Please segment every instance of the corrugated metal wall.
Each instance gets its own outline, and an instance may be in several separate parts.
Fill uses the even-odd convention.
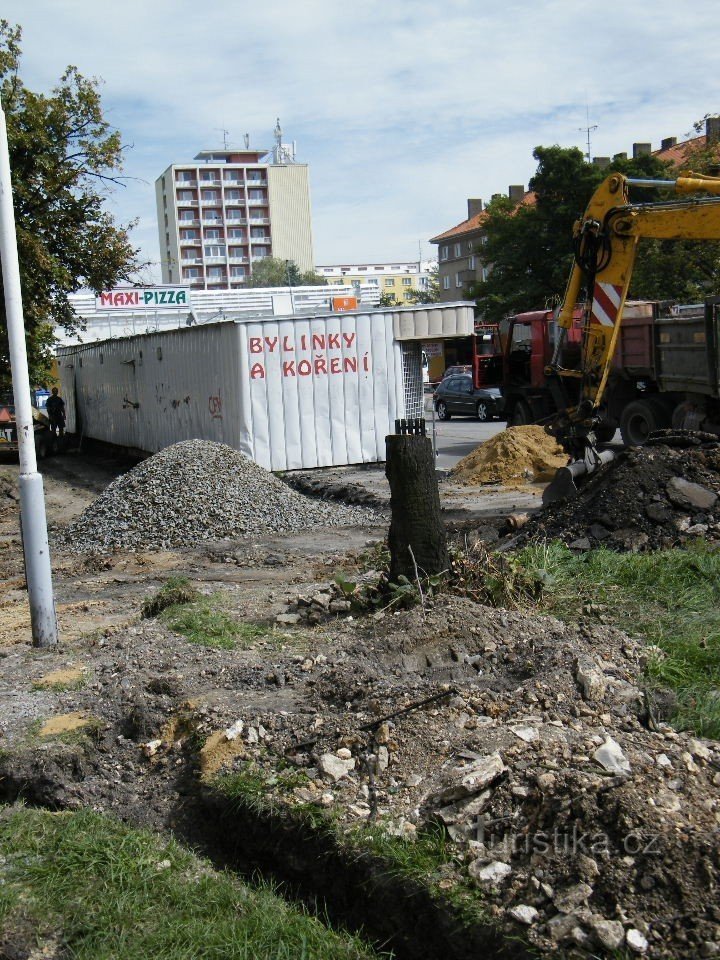
[[[399,344],[392,338],[392,327],[383,314],[348,314],[306,319],[237,323],[239,337],[242,450],[267,469],[278,470],[381,461],[385,459],[385,437],[392,430],[395,418],[404,416],[403,375]]]
[[[394,429],[394,419],[421,415],[422,375],[418,337],[429,330],[466,335],[472,328],[472,307],[462,304],[455,313],[447,307],[414,311],[351,313],[222,322],[59,349],[58,364],[68,412],[68,430],[91,438],[151,452],[185,439],[201,438],[230,444],[268,469],[279,470],[384,461],[386,435]],[[402,345],[392,332],[401,324],[409,342]],[[421,314],[418,328],[413,326],[412,313]]]
[[[63,394],[74,399],[76,423],[68,422],[68,429],[99,440],[152,452],[184,439],[204,438],[239,446],[238,366],[235,324],[225,323],[102,342],[86,346],[61,348],[58,358]]]

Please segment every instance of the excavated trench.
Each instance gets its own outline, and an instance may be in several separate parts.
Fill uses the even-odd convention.
[[[233,871],[247,882],[271,881],[288,901],[301,904],[321,921],[359,934],[379,950],[402,960],[528,960],[536,955],[518,941],[507,941],[497,925],[468,920],[458,905],[434,896],[424,884],[399,874],[388,862],[372,853],[340,845],[335,834],[320,822],[272,808],[249,805],[200,785],[190,763],[178,773],[178,784],[187,801],[172,833],[217,868]],[[0,765],[0,803],[20,803],[51,810],[77,809],[68,786],[84,777],[87,771],[83,758],[72,748],[29,767],[4,761]],[[124,816],[119,816],[140,829],[144,824]]]

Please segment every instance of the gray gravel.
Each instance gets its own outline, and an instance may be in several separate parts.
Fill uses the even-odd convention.
[[[321,501],[302,495],[231,447],[210,441],[190,440],[167,447],[117,479],[75,520],[55,537],[56,544],[74,552],[97,551],[139,547],[160,549],[269,532],[294,532],[316,527],[364,525],[381,522],[381,518],[371,510]]]

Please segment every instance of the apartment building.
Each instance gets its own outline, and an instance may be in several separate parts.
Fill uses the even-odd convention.
[[[441,302],[450,302],[465,298],[474,284],[486,278],[489,267],[483,260],[482,250],[485,240],[483,226],[487,215],[481,198],[468,198],[467,203],[467,218],[455,226],[432,238],[429,242],[438,246],[438,277]],[[515,203],[527,202],[527,195],[523,185],[510,185],[508,196]]]
[[[394,297],[397,302],[401,304],[411,301],[412,291],[427,290],[430,275],[437,265],[434,260],[419,261],[386,263],[365,263],[326,265],[316,265],[315,270],[318,275],[327,280],[328,285],[345,285],[349,283],[355,286],[369,285],[377,289],[379,293]]]
[[[155,182],[163,283],[178,284],[205,290],[236,288],[245,284],[252,273],[253,264],[268,256],[294,261],[302,272],[312,270],[314,264],[308,166],[294,162],[294,148],[280,142],[279,125],[276,131],[277,144],[274,151],[246,149],[203,150],[189,163],[171,164]]]

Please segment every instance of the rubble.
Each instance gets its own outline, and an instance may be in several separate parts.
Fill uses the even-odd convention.
[[[163,549],[201,542],[251,536],[268,531],[280,532],[297,531],[316,527],[369,524],[379,518],[368,509],[320,501],[299,493],[231,447],[210,441],[188,440],[165,448],[116,479],[81,515],[56,535],[56,543],[71,552],[95,551],[99,552],[138,547]]]
[[[679,546],[694,540],[720,541],[720,441],[703,434],[698,439],[689,434],[685,441],[689,446],[672,446],[660,436],[648,446],[621,451],[613,461],[583,482],[576,498],[550,505],[529,520],[519,535],[522,540],[534,539],[561,540],[574,550],[585,550],[602,545],[619,551],[640,551]]]

